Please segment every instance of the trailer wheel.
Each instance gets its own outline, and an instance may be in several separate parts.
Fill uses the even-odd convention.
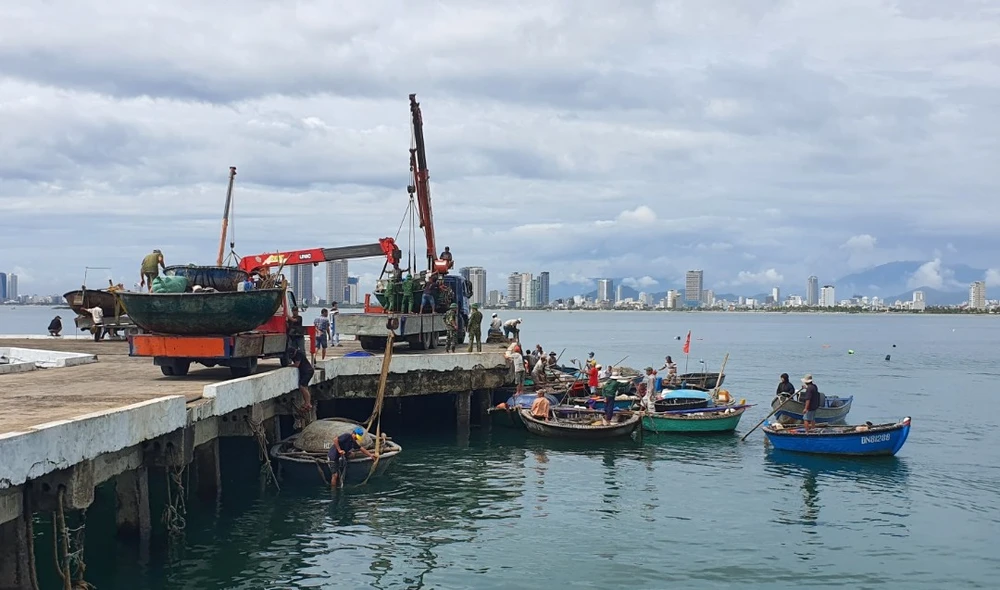
[[[179,359],[174,362],[173,369],[173,376],[186,376],[190,370],[191,361],[187,360]]]
[[[254,374],[257,368],[257,358],[253,358],[249,360],[248,366],[231,366],[230,368],[231,376],[235,378],[244,377]]]
[[[439,343],[440,337],[439,333],[435,332],[431,332],[429,335],[429,342],[427,346],[428,349],[436,349]]]
[[[160,365],[161,373],[165,376],[174,376],[174,368],[172,365],[168,365],[164,364],[165,365]]]
[[[359,341],[362,348],[363,349],[370,352],[384,352],[387,340],[386,337],[366,336],[360,336]]]

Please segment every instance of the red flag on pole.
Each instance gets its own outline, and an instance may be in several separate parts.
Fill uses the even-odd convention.
[[[687,355],[688,354],[690,353],[691,333],[690,329],[687,335],[686,340],[683,347],[683,353]]]

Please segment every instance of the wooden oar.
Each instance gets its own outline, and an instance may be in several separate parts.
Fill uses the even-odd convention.
[[[793,399],[793,396],[790,396],[776,408],[756,425],[741,438],[741,441],[744,441],[748,436],[765,422],[769,418],[776,413],[787,403]]]
[[[713,398],[717,398],[719,393],[724,376],[724,370],[728,360],[729,354],[727,351],[724,360],[720,369],[719,375],[717,379],[717,384],[713,392]]]

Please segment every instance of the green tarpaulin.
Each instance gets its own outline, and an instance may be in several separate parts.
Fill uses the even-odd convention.
[[[186,277],[182,276],[159,276],[153,279],[152,290],[155,293],[182,293],[186,290],[188,282]]]

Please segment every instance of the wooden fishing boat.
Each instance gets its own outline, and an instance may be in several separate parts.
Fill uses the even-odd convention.
[[[697,433],[710,433],[731,432],[737,427],[743,414],[751,405],[745,405],[720,406],[708,408],[647,414],[642,417],[642,428],[648,432]]]
[[[156,293],[123,292],[118,294],[129,317],[140,327],[153,333],[184,335],[229,335],[253,330],[263,324],[278,310],[284,296],[284,288],[274,288],[239,292]]]
[[[519,414],[520,409],[530,408],[537,396],[535,393],[523,393],[513,395],[504,403],[488,409],[487,413],[490,419],[492,425],[497,426],[517,428],[523,428],[523,424],[520,419]],[[560,397],[552,393],[548,393],[544,395],[548,400],[551,406],[557,406],[560,402]]]
[[[335,438],[354,429],[360,423],[344,418],[327,418],[313,421],[301,431],[271,447],[269,454],[274,462],[276,475],[283,480],[324,483],[328,486],[332,476],[332,465],[328,460],[328,452]],[[367,479],[381,476],[388,470],[402,451],[402,447],[386,436],[383,441],[378,463],[372,473],[373,460],[357,450],[350,455],[344,481],[344,485],[354,485],[362,483]],[[361,444],[374,453],[375,437],[367,431]]]
[[[212,288],[218,291],[237,291],[239,283],[246,281],[250,275],[242,269],[235,267],[219,266],[173,265],[165,268],[163,272],[164,276],[182,276],[187,279],[189,288],[195,285],[207,288]]]
[[[888,456],[895,455],[905,443],[910,430],[911,418],[906,417],[897,422],[874,425],[870,424],[851,426],[821,426],[807,431],[802,427],[787,428],[780,424],[770,424],[763,428],[768,441],[777,450],[800,453],[832,455],[871,456]]]
[[[816,423],[843,423],[851,408],[853,396],[843,397],[821,394],[820,406],[816,411]],[[804,408],[804,403],[796,399],[790,399],[786,396],[776,396],[771,403],[772,410],[782,407],[774,415],[776,421],[785,424],[802,423]]]
[[[710,392],[697,389],[679,389],[675,390],[665,390],[661,399],[654,401],[654,407],[657,412],[664,412],[705,408],[714,405],[714,399]]]
[[[721,385],[725,379],[725,374],[721,374],[717,372],[693,372],[681,374],[677,376],[676,382],[680,384],[685,384],[688,386],[709,389],[713,389]]]
[[[110,318],[116,316],[116,308],[118,301],[114,293],[104,290],[82,289],[67,292],[63,296],[70,308],[79,315],[90,315],[85,309],[96,307],[101,307],[105,317]]]
[[[520,412],[520,417],[528,431],[537,435],[550,438],[589,440],[602,440],[629,436],[641,422],[639,413],[616,414],[612,423],[607,425],[602,424],[602,412],[562,407],[555,410],[549,420],[540,420],[532,416],[529,410],[523,408]]]

